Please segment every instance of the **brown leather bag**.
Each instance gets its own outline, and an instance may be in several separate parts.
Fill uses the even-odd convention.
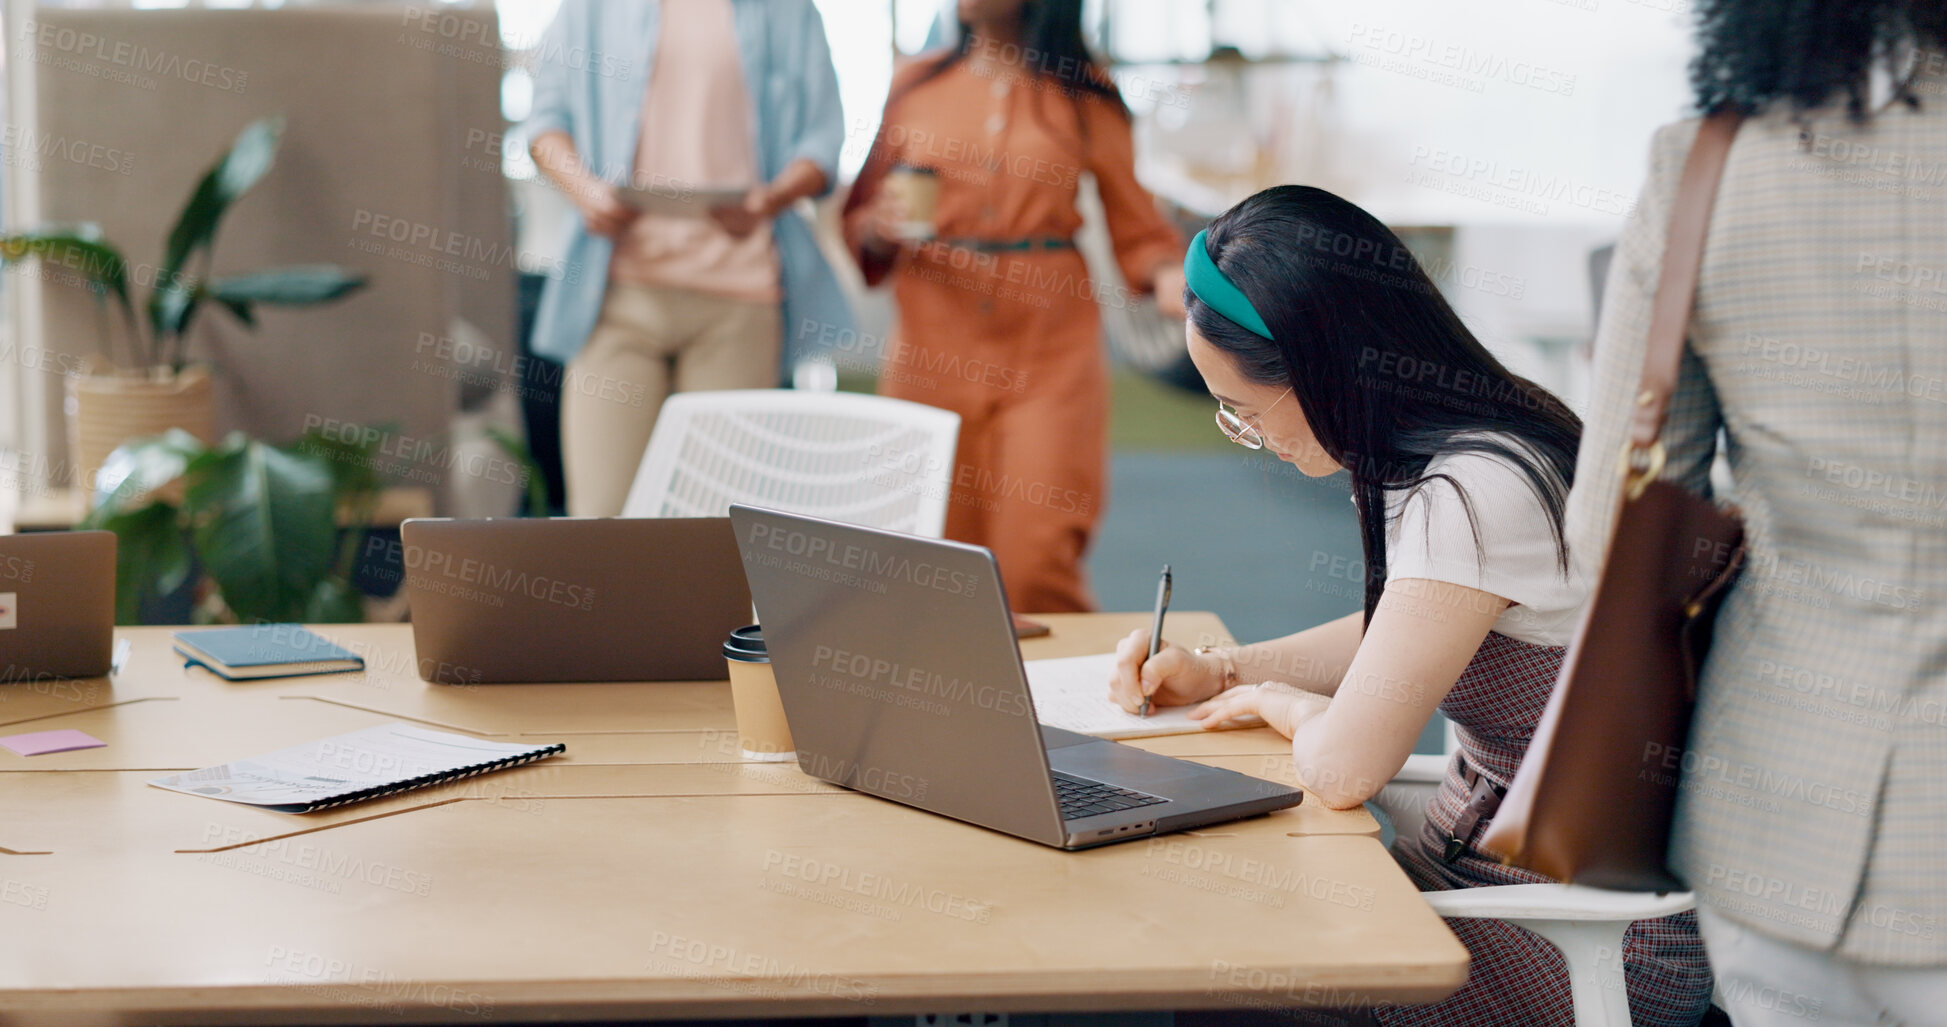
[[[1718,608],[1743,562],[1743,526],[1738,516],[1659,478],[1664,461],[1661,433],[1683,350],[1714,199],[1740,116],[1720,113],[1705,120],[1687,159],[1674,204],[1654,304],[1641,385],[1621,458],[1619,510],[1599,585],[1573,640],[1559,680],[1522,763],[1477,847],[1490,856],[1566,881],[1613,889],[1667,891],[1684,887],[1666,867],[1666,849],[1698,677]],[[1577,473],[1608,473],[1599,463]]]

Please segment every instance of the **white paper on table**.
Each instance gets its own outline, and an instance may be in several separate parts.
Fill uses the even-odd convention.
[[[714,188],[655,186],[642,187],[624,186],[616,188],[617,200],[639,212],[666,217],[681,217],[700,218],[708,216],[711,208],[718,206],[740,206],[749,191],[748,187],[728,188]]]
[[[367,789],[401,784],[417,779],[448,774],[554,748],[546,745],[523,745],[492,742],[400,723],[377,726],[226,764],[151,780],[150,785],[174,791],[292,812]]]
[[[1200,733],[1206,729],[1188,718],[1193,706],[1155,708],[1147,718],[1125,712],[1109,698],[1109,684],[1114,673],[1115,653],[1025,661],[1024,665],[1038,718],[1045,725],[1110,739],[1127,739],[1168,735]],[[1225,724],[1224,729],[1259,726],[1262,722],[1253,716]]]

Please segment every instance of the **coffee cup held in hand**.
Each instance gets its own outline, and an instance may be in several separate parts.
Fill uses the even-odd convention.
[[[897,165],[888,173],[884,186],[888,193],[901,201],[907,218],[895,227],[895,235],[903,241],[927,241],[935,237],[936,231],[934,222],[939,192],[939,179],[935,169],[908,165]]]

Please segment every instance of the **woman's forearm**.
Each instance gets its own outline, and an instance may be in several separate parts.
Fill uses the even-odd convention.
[[[774,214],[788,208],[799,200],[823,195],[829,184],[825,171],[809,158],[799,157],[788,163],[782,171],[768,183],[770,213]]]
[[[1294,766],[1309,795],[1330,808],[1347,809],[1371,798],[1398,772],[1436,709],[1463,674],[1508,603],[1505,598],[1451,583],[1416,580],[1390,582],[1376,609],[1369,632],[1372,644],[1360,648],[1329,703],[1292,731]]]
[[[1334,694],[1358,650],[1363,633],[1363,613],[1354,613],[1294,634],[1227,650],[1235,666],[1240,684],[1278,680],[1326,696]]]
[[[531,141],[529,150],[538,170],[559,189],[573,196],[586,188],[593,177],[586,167],[571,138],[566,132],[555,130],[542,133]]]

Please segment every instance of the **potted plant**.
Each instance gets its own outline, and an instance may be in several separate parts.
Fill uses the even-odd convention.
[[[214,447],[179,429],[129,443],[113,453],[102,473],[107,493],[82,524],[117,534],[116,622],[140,624],[142,610],[181,592],[195,579],[191,613],[166,617],[170,622],[355,622],[363,619],[363,605],[349,579],[384,484],[377,470],[376,443],[348,442],[311,432],[290,446],[272,446],[235,431]]]
[[[313,430],[289,445],[274,446],[234,433],[214,447],[177,428],[159,436],[129,441],[110,455],[101,472],[102,497],[81,525],[113,531],[118,535],[116,605],[117,623],[161,622],[355,622],[363,619],[364,603],[352,582],[361,559],[370,561],[373,550],[365,545],[390,468],[379,452],[383,431],[350,439]],[[523,517],[549,515],[544,477],[522,441],[492,427],[486,434],[520,465],[526,485]]]
[[[88,285],[105,312],[110,305],[120,314],[125,342],[118,348],[104,316],[95,363],[66,381],[70,455],[80,486],[91,489],[95,473],[112,450],[131,438],[153,436],[175,427],[208,444],[214,435],[213,397],[208,369],[187,359],[188,330],[204,303],[215,303],[247,327],[254,327],[257,305],[303,306],[333,301],[364,285],[365,278],[334,265],[305,265],[213,278],[210,260],[217,231],[228,208],[271,170],[283,130],[282,118],[270,116],[247,125],[227,152],[202,177],[170,231],[146,297],[135,297],[127,260],[94,223],[0,235],[0,265],[38,258],[51,270],[68,270]]]

